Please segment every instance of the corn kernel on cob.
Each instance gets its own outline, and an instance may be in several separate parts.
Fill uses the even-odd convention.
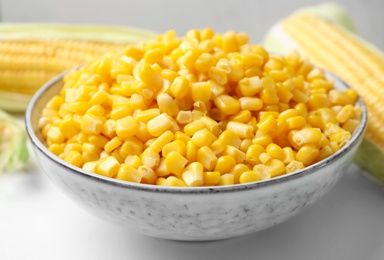
[[[351,20],[342,8],[333,4],[326,4],[317,7],[301,10],[282,20],[270,30],[265,39],[266,48],[277,53],[286,53],[296,48],[313,62],[339,76],[361,95],[368,107],[369,119],[365,138],[357,154],[355,161],[365,169],[377,180],[384,183],[384,102],[383,98],[384,90],[384,53],[355,34],[351,25]],[[352,121],[345,125],[353,124]],[[346,23],[340,21],[347,21]]]
[[[12,111],[23,111],[30,98],[35,92],[41,86],[56,75],[72,67],[82,64],[99,56],[108,51],[120,48],[129,43],[150,39],[156,35],[152,32],[130,28],[106,26],[85,26],[50,24],[0,24],[0,108]]]

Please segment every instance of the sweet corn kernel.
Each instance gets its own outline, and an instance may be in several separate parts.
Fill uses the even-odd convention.
[[[112,156],[107,156],[101,161],[97,168],[97,173],[109,177],[114,177],[118,172],[120,168],[120,164],[116,158]]]
[[[246,171],[241,174],[239,179],[239,183],[244,184],[242,183],[247,183],[254,182],[262,180],[262,177],[258,171],[254,170],[250,171]]]
[[[224,174],[220,176],[220,180],[218,184],[220,186],[226,186],[233,185],[235,183],[234,180],[234,175],[230,173],[225,173],[227,174]]]
[[[146,165],[141,165],[143,166],[139,166],[138,171],[138,173],[142,176],[141,181],[141,183],[150,184],[155,184],[158,177],[154,171],[154,170],[150,168],[150,167]]]
[[[124,161],[124,163],[133,167],[137,169],[138,169],[138,167],[142,165],[142,163],[141,158],[137,155],[130,155],[126,156],[126,157]]]
[[[125,139],[133,136],[137,133],[138,127],[138,125],[134,117],[130,116],[129,116],[116,120],[116,126],[115,124],[116,132],[117,136],[121,139]]]
[[[141,157],[142,162],[144,166],[146,166],[150,168],[154,168],[154,167],[158,166],[158,165],[160,161],[160,156],[158,152],[157,152],[153,149],[149,147],[142,152]]]
[[[182,173],[182,178],[184,182],[185,182],[187,186],[202,186],[204,182],[203,164],[202,164],[199,162],[194,162],[192,163],[191,163],[186,167]]]
[[[215,167],[218,159],[211,149],[207,146],[203,146],[198,149],[196,155],[196,161],[201,163],[203,165],[206,170],[210,171],[214,170]]]
[[[237,113],[240,109],[240,102],[236,99],[231,96],[223,94],[217,97],[213,100],[216,106],[223,114],[228,115],[232,115]]]
[[[284,158],[284,152],[282,148],[276,144],[272,143],[266,147],[266,151],[271,157],[276,159],[283,160]]]
[[[267,168],[269,173],[270,173],[271,178],[282,175],[282,174],[286,173],[286,168],[284,164],[281,160],[275,159],[271,159],[264,163],[264,164]]]
[[[198,147],[206,146],[210,146],[216,137],[208,130],[208,129],[204,128],[203,129],[196,131],[193,135],[191,139]]]
[[[182,187],[186,187],[187,186],[183,180],[181,180],[178,178],[174,176],[170,176],[164,181],[163,185],[166,186]]]
[[[216,171],[209,171],[207,172],[203,172],[203,182],[205,186],[213,186],[219,183],[220,179],[220,172]]]
[[[218,158],[215,166],[214,171],[220,172],[220,174],[222,174],[229,173],[231,170],[236,164],[236,160],[232,157],[227,155],[224,155]]]
[[[172,173],[179,176],[181,174],[185,167],[188,162],[188,161],[184,156],[177,152],[173,151],[169,153],[168,153],[165,158],[165,164],[168,170]]]
[[[163,113],[147,122],[147,127],[148,133],[155,137],[158,137],[173,126],[173,122],[170,118],[166,113]]]
[[[296,155],[295,160],[301,162],[306,166],[310,165],[316,158],[319,154],[319,148],[316,146],[312,144],[306,144],[299,149]]]
[[[162,152],[162,156],[166,156],[171,152],[176,152],[184,156],[186,154],[187,150],[187,146],[183,141],[179,140],[175,140],[173,141],[168,143],[163,146],[161,152]],[[193,144],[195,145],[194,141]]]
[[[135,167],[127,164],[122,164],[119,169],[117,173],[116,179],[127,181],[131,182],[140,183],[143,176],[141,171],[140,173]]]
[[[295,172],[300,170],[304,168],[306,166],[303,163],[303,162],[298,161],[294,160],[290,162],[286,167],[286,172],[289,173]]]

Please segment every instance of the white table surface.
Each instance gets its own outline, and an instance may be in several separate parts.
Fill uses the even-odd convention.
[[[38,260],[53,259],[58,260],[97,259],[165,259],[169,260],[210,259],[225,259],[304,260],[378,260],[384,259],[384,190],[359,174],[360,169],[353,164],[343,177],[330,192],[314,205],[297,217],[270,229],[238,238],[211,242],[178,242],[152,238],[125,230],[100,220],[79,207],[54,186],[39,168],[32,156],[28,172],[7,173],[0,175],[0,260]]]

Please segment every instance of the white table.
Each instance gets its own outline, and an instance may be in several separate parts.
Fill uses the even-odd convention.
[[[151,259],[183,260],[196,259],[225,259],[302,260],[375,260],[384,259],[384,190],[360,175],[358,166],[352,165],[349,170],[330,192],[317,203],[296,218],[267,230],[234,239],[209,242],[180,242],[157,239],[134,233],[109,224],[89,214],[75,204],[53,185],[40,169],[32,156],[28,173],[8,173],[0,175],[0,260],[41,260],[50,259],[59,260],[138,259],[142,260]]]

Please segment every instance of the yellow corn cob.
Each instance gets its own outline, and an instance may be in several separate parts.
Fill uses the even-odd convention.
[[[322,12],[315,8],[297,12],[283,20],[271,29],[265,40],[266,47],[271,51],[285,54],[295,48],[308,57],[314,63],[330,71],[345,81],[361,95],[368,107],[369,119],[365,138],[356,157],[356,162],[368,171],[377,180],[384,182],[384,76],[384,54],[375,47],[365,41],[351,31],[349,27],[342,23],[336,17],[332,18],[327,11],[336,9],[338,14],[347,17],[340,7],[332,5],[328,6],[319,6]]]
[[[93,59],[109,51],[120,48],[126,44],[149,39],[154,38],[156,34],[148,31],[131,28],[106,26],[87,26],[48,24],[0,24],[0,108],[12,111],[23,111],[32,95],[45,83],[59,73]]]

